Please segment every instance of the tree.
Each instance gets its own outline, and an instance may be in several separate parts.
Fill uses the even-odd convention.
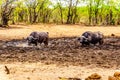
[[[61,18],[61,22],[63,25],[63,10],[61,1],[59,0],[57,5],[58,5],[60,13]]]
[[[75,24],[75,21],[77,17],[77,6],[79,2],[79,0],[69,0],[68,3],[68,8],[67,21],[66,23],[68,24],[72,24],[70,23]]]
[[[92,0],[89,0],[88,5],[88,9],[89,21],[89,25],[91,25],[92,19]]]
[[[27,9],[23,3],[23,1],[19,1],[18,3],[17,1],[17,7],[15,8],[13,13],[14,17],[14,22],[16,20],[18,22],[24,22],[22,21],[26,22],[27,13]]]
[[[79,2],[79,0],[77,0],[75,3],[73,11],[74,15],[73,13],[73,22],[71,23],[75,24],[76,22],[77,16],[78,18],[77,10],[77,6]]]
[[[36,23],[37,19],[39,15],[40,18],[43,17],[44,18],[45,16],[47,16],[46,14],[48,13],[45,14],[44,12],[46,11],[49,10],[48,6],[49,6],[49,2],[50,2],[49,0],[28,0],[26,1],[26,5],[28,7],[28,13],[29,13],[29,21],[30,23]],[[45,19],[43,19],[43,23]],[[42,14],[43,12],[44,14]],[[42,14],[42,15],[41,15]],[[39,19],[38,20],[39,20]]]
[[[95,0],[94,3],[95,4],[94,11],[95,21],[95,25],[98,24],[98,13],[100,5],[100,1],[103,1],[101,0]]]
[[[50,0],[1,0],[0,3],[1,8],[0,9],[0,13],[1,24],[4,25],[8,25],[8,22],[12,21],[13,23],[15,22],[19,22],[36,23],[48,23],[52,22],[57,23],[61,23],[74,24],[79,23],[93,25],[102,25],[100,24],[109,25],[120,24],[120,1],[118,0],[117,1],[111,0],[58,0],[54,1]]]
[[[13,2],[15,2],[15,0],[4,0],[6,1],[2,4],[1,9],[2,10],[1,13],[2,21],[2,25],[8,25],[8,21],[10,20],[10,16],[14,8]]]
[[[43,0],[43,3],[42,1],[39,7],[39,14],[38,12],[39,18],[38,17],[39,21],[39,22],[46,23],[48,23],[52,14],[52,11],[55,10],[50,8],[50,7],[52,4],[50,0]]]

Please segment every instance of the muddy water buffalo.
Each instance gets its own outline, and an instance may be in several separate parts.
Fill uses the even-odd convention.
[[[102,33],[98,31],[99,32],[95,32],[87,31],[83,33],[81,37],[78,38],[78,39],[82,45],[87,45],[94,44],[94,45],[98,43],[101,45],[102,43],[103,45],[103,37],[104,37]]]
[[[41,43],[39,44],[44,43],[46,45],[48,45],[49,33],[47,32],[33,32],[27,37],[28,45],[33,44],[35,44],[37,46],[38,43]]]

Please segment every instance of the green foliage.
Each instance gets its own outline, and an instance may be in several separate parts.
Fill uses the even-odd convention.
[[[15,6],[13,11],[10,16],[16,22],[24,22],[29,23],[27,22],[33,23],[37,23],[35,22],[42,23],[52,23],[50,22],[57,23],[61,23],[62,20],[65,24],[66,23],[68,18],[68,13],[70,7],[70,14],[69,16],[73,18],[71,19],[72,21],[75,17],[75,23],[89,23],[90,17],[91,19],[91,24],[93,24],[93,25],[97,23],[97,25],[100,24],[111,24],[111,22],[114,22],[116,25],[119,21],[120,23],[120,2],[119,0],[54,0],[56,1],[48,0],[9,0],[13,2],[9,5],[11,6]],[[0,6],[2,6],[4,5],[6,0],[0,0]],[[0,12],[2,12],[2,8],[0,8]],[[69,2],[71,1],[71,3]]]

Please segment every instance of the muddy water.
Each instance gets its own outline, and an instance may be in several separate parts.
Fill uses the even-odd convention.
[[[11,41],[6,41],[3,45],[3,47],[10,47],[8,46],[15,47],[31,47],[29,46],[28,45],[27,41],[17,40],[13,40]]]
[[[44,46],[44,44],[36,46],[33,45],[29,46],[25,40],[18,40],[4,41],[0,41],[0,62],[8,62],[6,63],[13,62],[41,62],[47,64],[67,65],[79,65],[83,66],[92,65],[99,67],[110,68],[120,68],[120,38],[105,38],[104,43],[103,45],[98,45],[94,46],[92,45],[85,47],[81,47],[79,42],[76,42],[76,38],[72,37],[74,38],[64,38],[50,39],[49,44],[48,46]]]

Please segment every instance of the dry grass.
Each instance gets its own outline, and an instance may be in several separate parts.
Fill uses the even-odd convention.
[[[49,33],[50,38],[59,37],[66,37],[79,36],[85,31],[99,31],[103,32],[105,36],[108,36],[112,34],[112,33],[116,35],[116,36],[120,36],[120,27],[118,26],[116,27],[112,26],[104,27],[106,26],[96,27],[81,26],[79,25],[58,25],[48,24],[50,25],[46,24],[42,24],[40,25],[10,25],[10,27],[6,29],[7,28],[0,28],[0,39],[3,40],[16,39],[20,39],[25,38],[33,31],[48,31]]]

